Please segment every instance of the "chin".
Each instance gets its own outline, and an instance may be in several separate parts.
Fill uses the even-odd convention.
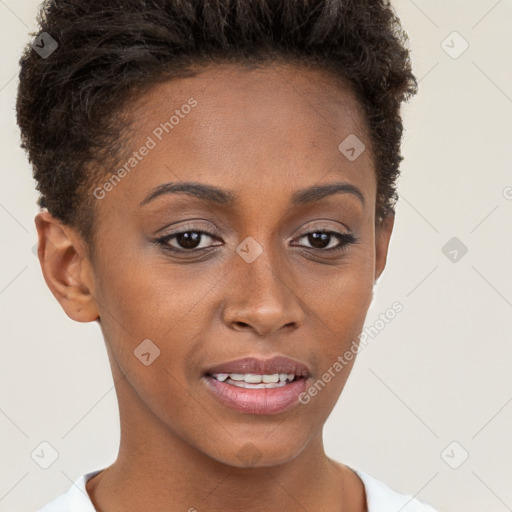
[[[221,453],[209,454],[212,458],[223,464],[238,468],[256,468],[271,467],[286,463],[295,458],[302,450],[305,446],[295,443],[291,445],[281,443],[279,438],[275,435],[271,440],[268,434],[260,440],[255,439],[249,440],[242,440],[236,443],[232,438],[229,448]],[[291,437],[287,436],[288,440]]]

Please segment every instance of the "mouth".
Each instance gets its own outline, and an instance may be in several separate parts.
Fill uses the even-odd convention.
[[[206,371],[204,375],[207,386],[220,403],[238,411],[250,414],[276,414],[284,411],[299,403],[299,395],[306,390],[306,381],[310,374],[309,368],[302,363],[283,356],[278,356],[270,359],[245,358],[221,364]]]

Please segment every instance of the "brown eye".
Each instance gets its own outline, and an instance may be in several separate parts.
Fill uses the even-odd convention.
[[[165,235],[157,239],[156,242],[168,250],[180,252],[192,252],[213,247],[210,243],[210,245],[203,241],[208,238],[212,239],[214,238],[213,234],[203,230],[194,230],[190,229],[188,230]]]
[[[324,232],[315,232],[307,235],[308,241],[314,248],[319,249],[325,249],[329,245],[333,238],[331,234]]]
[[[174,236],[175,240],[180,247],[186,249],[196,249],[198,245],[201,241],[202,234],[195,232],[185,232]]]
[[[349,245],[356,242],[356,238],[352,234],[346,233],[341,233],[333,231],[316,230],[302,235],[299,239],[306,238],[308,243],[310,244],[310,248],[321,251],[335,251],[344,250]]]

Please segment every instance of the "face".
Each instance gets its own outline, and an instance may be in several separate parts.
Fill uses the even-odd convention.
[[[247,450],[259,455],[249,458],[252,465],[267,466],[289,461],[318,437],[348,378],[355,359],[340,366],[339,358],[356,343],[372,298],[373,284],[384,268],[393,219],[375,230],[376,179],[369,138],[354,96],[322,72],[283,66],[249,70],[225,65],[209,69],[196,76],[167,82],[153,88],[133,105],[135,119],[124,159],[113,172],[118,178],[103,180],[96,189],[95,258],[81,260],[79,275],[84,284],[80,298],[60,301],[70,317],[87,322],[99,316],[117,387],[123,430],[159,429],[159,435],[175,439],[220,462],[240,467],[248,465]],[[306,368],[301,377],[275,388],[252,390],[217,380],[226,363],[248,356],[265,361],[281,355]],[[367,148],[356,158],[338,147],[349,135],[355,135]],[[57,297],[51,275],[49,268],[44,275]],[[258,373],[253,367],[227,373]],[[325,384],[310,394],[309,390],[320,379]],[[185,189],[185,182],[203,186]]]

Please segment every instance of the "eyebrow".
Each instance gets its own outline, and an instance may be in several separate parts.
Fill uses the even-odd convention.
[[[210,185],[194,182],[170,182],[158,186],[154,189],[138,204],[140,208],[160,196],[173,193],[183,193],[204,200],[210,201],[224,205],[232,206],[237,202],[238,196],[233,192]],[[337,193],[345,193],[350,194],[358,198],[364,206],[365,202],[364,196],[359,188],[347,182],[335,182],[330,184],[318,185],[296,191],[291,198],[292,205],[302,205],[312,203]]]

